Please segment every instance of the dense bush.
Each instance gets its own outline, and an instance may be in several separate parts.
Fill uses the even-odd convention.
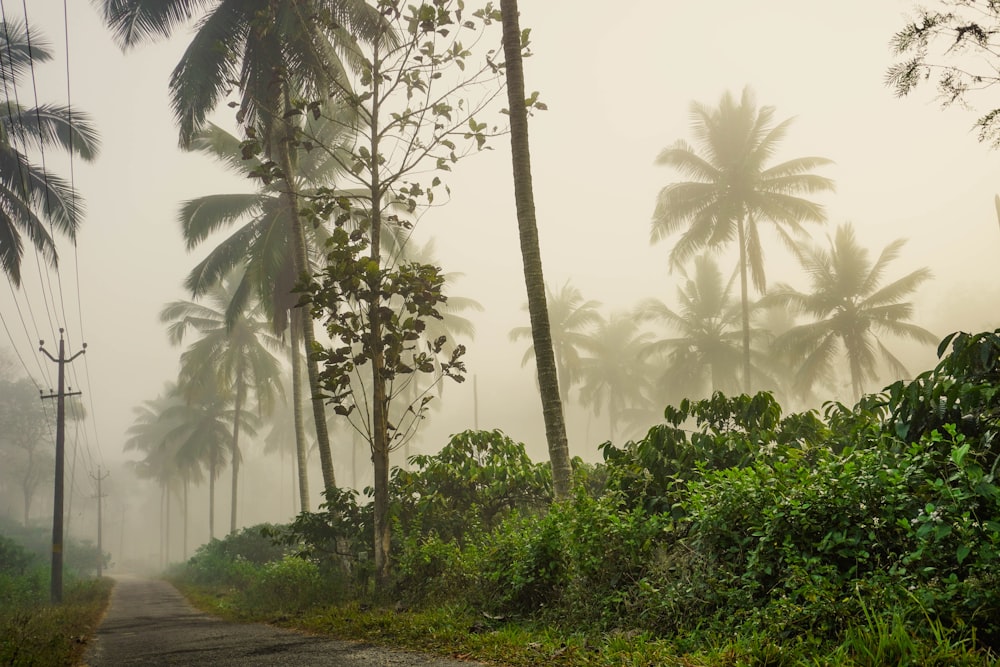
[[[247,586],[241,590],[237,599],[241,608],[248,611],[280,615],[299,612],[321,601],[330,601],[332,596],[325,586],[318,567],[315,563],[301,558],[289,555],[277,560],[263,564],[257,568]]]
[[[52,538],[51,527],[32,525],[26,527],[7,518],[0,517],[0,537],[5,537],[20,545],[25,553],[31,554],[41,562],[47,563],[51,560],[52,546]],[[70,579],[77,576],[84,577],[96,572],[99,560],[103,558],[103,566],[107,567],[110,557],[107,553],[100,554],[96,546],[92,542],[66,538],[63,547],[63,561],[65,576]]]
[[[222,539],[215,539],[199,547],[182,569],[181,576],[195,584],[214,584],[244,588],[255,580],[261,566],[284,557],[289,550],[283,545],[276,543],[272,536],[280,533],[281,528],[270,524],[262,524],[245,528]]]
[[[409,535],[434,533],[443,540],[460,539],[471,529],[490,530],[515,509],[522,512],[545,509],[551,501],[552,494],[550,466],[533,463],[526,453],[524,444],[516,442],[498,430],[488,431],[469,431],[455,434],[437,454],[412,456],[409,461],[414,470],[395,468],[392,474],[393,511],[403,532]]]

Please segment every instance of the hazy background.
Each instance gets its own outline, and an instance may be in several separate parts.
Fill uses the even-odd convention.
[[[602,301],[605,315],[653,295],[673,304],[677,279],[666,270],[670,244],[649,245],[650,219],[657,191],[678,174],[652,164],[660,148],[690,137],[688,107],[693,100],[714,106],[723,92],[753,87],[759,104],[776,106],[776,120],[797,117],[776,160],[818,154],[836,163],[819,172],[836,180],[837,193],[823,197],[831,222],[813,235],[820,242],[838,223],[853,221],[861,244],[876,252],[895,238],[909,238],[902,257],[890,266],[889,280],[926,265],[935,277],[918,291],[914,322],[938,334],[995,327],[1000,320],[997,281],[1000,232],[993,204],[1000,154],[978,143],[970,128],[976,113],[939,108],[930,86],[901,101],[883,84],[892,33],[902,27],[912,2],[852,0],[830,3],[783,0],[685,3],[662,0],[623,0],[612,11],[606,3],[571,0],[520,0],[522,27],[531,27],[534,56],[525,61],[527,90],[539,90],[550,111],[534,115],[530,127],[537,210],[546,281],[556,287],[570,279],[587,298]],[[110,538],[106,548],[134,557],[156,551],[127,536],[155,520],[159,495],[151,484],[142,496],[118,464],[134,406],[157,395],[176,374],[179,349],[170,347],[157,315],[166,302],[186,297],[180,282],[201,256],[185,252],[175,217],[180,202],[204,194],[251,188],[204,157],[180,152],[167,98],[167,80],[191,33],[121,54],[85,0],[31,0],[25,4],[29,22],[55,48],[55,61],[35,66],[38,100],[65,103],[68,89],[74,108],[90,114],[102,136],[103,152],[95,164],[72,163],[75,185],[88,204],[76,251],[63,249],[59,281],[66,307],[44,305],[52,274],[26,260],[24,291],[0,293],[0,309],[10,329],[0,346],[14,349],[40,385],[55,386],[55,364],[38,360],[38,338],[54,353],[57,327],[66,326],[72,353],[85,340],[88,354],[73,364],[70,384],[82,389],[91,417],[71,439],[79,460],[76,512],[91,511],[93,490],[86,472],[110,466]],[[469,383],[447,386],[441,409],[432,415],[414,448],[433,452],[453,433],[473,426],[472,376],[477,376],[480,428],[500,428],[527,445],[535,460],[546,457],[541,413],[532,368],[519,366],[525,344],[508,342],[510,328],[527,324],[507,139],[500,138],[492,151],[467,159],[448,180],[454,200],[423,217],[416,236],[434,239],[444,271],[464,273],[450,292],[479,300],[485,312],[472,314],[478,334],[468,345]],[[265,476],[278,465],[248,444],[242,523],[285,520],[293,511],[290,460],[280,478]],[[607,428],[577,412],[570,413],[570,452],[593,461]],[[768,244],[768,283],[787,281],[805,288],[800,271],[778,244]],[[934,364],[933,350],[904,347],[904,359],[915,373]],[[227,472],[218,487],[217,532],[227,524]],[[49,169],[69,178],[69,163],[61,156],[46,155]],[[23,7],[6,7],[6,19],[23,18]],[[191,545],[205,539],[203,528],[191,528]],[[225,106],[216,120],[231,125]]]

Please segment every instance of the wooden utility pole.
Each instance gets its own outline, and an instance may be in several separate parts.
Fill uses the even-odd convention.
[[[65,433],[65,396],[80,395],[81,392],[65,392],[65,364],[72,361],[86,351],[86,343],[82,344],[82,349],[66,360],[63,334],[64,329],[60,328],[59,354],[58,358],[53,357],[44,347],[44,341],[40,341],[39,350],[58,365],[58,388],[56,392],[41,396],[42,399],[57,398],[57,418],[55,464],[51,575],[50,591],[52,604],[57,604],[62,602],[63,538],[64,467]]]
[[[96,496],[98,504],[97,521],[97,547],[98,551],[97,576],[100,579],[103,575],[103,555],[104,557],[102,538],[102,500],[104,496],[101,489],[102,484],[102,480],[108,477],[109,473],[105,472],[102,477],[100,465],[98,471],[96,478],[97,484],[97,494]]]

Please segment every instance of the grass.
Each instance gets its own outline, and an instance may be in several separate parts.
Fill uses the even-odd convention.
[[[233,620],[265,622],[347,640],[362,640],[376,644],[514,667],[533,667],[541,664],[564,667],[765,667],[877,667],[881,665],[949,665],[969,667],[1000,664],[995,657],[973,650],[969,641],[944,635],[932,642],[920,639],[901,625],[905,619],[872,620],[866,625],[853,628],[840,646],[820,654],[815,644],[793,641],[778,643],[764,631],[700,643],[715,647],[685,654],[674,641],[640,632],[579,633],[531,622],[516,622],[491,619],[463,605],[444,605],[416,610],[390,608],[349,602],[338,605],[317,606],[295,614],[251,613],[236,607],[236,591],[196,587],[180,583],[181,590],[197,607]]]
[[[5,602],[0,608],[0,664],[21,667],[63,667],[80,663],[89,638],[95,631],[108,604],[113,583],[110,579],[90,579],[74,582],[67,587],[62,605],[21,603],[15,606]]]

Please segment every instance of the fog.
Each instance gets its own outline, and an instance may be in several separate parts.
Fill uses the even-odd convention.
[[[616,4],[562,0],[520,0],[522,28],[531,27],[533,56],[525,61],[526,87],[539,91],[549,110],[533,115],[530,126],[536,207],[546,282],[554,289],[570,280],[586,299],[598,300],[605,316],[630,309],[647,296],[675,303],[679,275],[668,270],[669,241],[650,245],[650,219],[658,191],[679,174],[653,163],[659,151],[680,139],[691,141],[690,102],[716,105],[723,92],[753,87],[758,104],[776,107],[775,119],[795,118],[776,160],[822,155],[835,163],[816,172],[835,180],[837,192],[816,197],[827,209],[828,224],[810,229],[821,245],[840,223],[852,222],[862,245],[875,254],[897,237],[908,241],[887,272],[889,280],[926,266],[935,276],[916,292],[914,322],[941,336],[956,330],[982,330],[1000,325],[1000,292],[996,278],[1000,231],[993,202],[1000,154],[977,141],[972,126],[977,110],[941,109],[931,85],[899,100],[884,84],[885,69],[893,62],[887,43],[915,5],[908,1],[809,3],[797,1],[690,3],[632,0]],[[8,329],[0,344],[14,353],[15,365],[47,388],[55,383],[55,366],[36,352],[39,338],[52,350],[65,326],[71,353],[87,342],[87,354],[72,364],[69,380],[91,414],[68,439],[78,458],[70,531],[82,537],[95,522],[92,477],[99,465],[112,472],[106,487],[105,548],[118,563],[159,560],[160,490],[130,473],[122,447],[136,407],[176,378],[180,348],[170,346],[158,313],[168,301],[188,298],[181,281],[212,243],[187,253],[175,218],[180,202],[210,193],[248,190],[253,185],[224,172],[208,158],[179,151],[167,96],[167,81],[191,34],[120,53],[89,2],[69,2],[66,37],[62,0],[31,0],[27,20],[47,38],[57,57],[35,68],[38,100],[65,103],[69,89],[73,107],[90,114],[102,137],[102,153],[94,165],[73,161],[71,174],[87,208],[75,251],[63,241],[58,277],[26,252],[24,289],[0,295],[0,308]],[[443,270],[463,274],[448,291],[481,302],[484,311],[464,313],[476,324],[476,337],[466,342],[469,382],[450,385],[411,446],[413,452],[434,452],[454,433],[474,426],[500,429],[525,444],[536,461],[547,457],[533,364],[521,365],[526,343],[509,341],[510,329],[528,324],[506,137],[500,137],[489,150],[463,161],[447,179],[453,199],[423,216],[415,236],[422,242],[433,238]],[[263,454],[259,443],[245,443],[238,524],[285,521],[295,512],[292,459]],[[607,416],[592,416],[572,401],[566,410],[571,454],[594,462],[608,433]],[[772,235],[764,238],[769,284],[787,281],[804,290],[808,285],[797,263]],[[352,475],[350,444],[334,444],[338,479],[364,487],[372,479],[366,454],[357,454],[357,476]],[[207,538],[205,487],[192,489],[187,554]],[[934,347],[887,340],[914,374],[935,362]],[[229,528],[228,470],[217,483],[216,535]],[[170,560],[184,558],[179,505],[174,502]],[[71,166],[62,155],[48,155],[47,168],[69,179]],[[52,499],[40,493],[32,516],[42,522]],[[318,456],[312,456],[312,492],[317,503],[320,484]],[[230,110],[223,106],[214,119],[233,127]],[[719,261],[727,275],[734,263],[723,253]],[[18,508],[0,508],[16,519]]]

